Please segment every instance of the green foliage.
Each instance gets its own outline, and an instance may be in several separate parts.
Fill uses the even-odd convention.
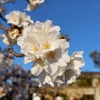
[[[69,86],[91,86],[91,80],[87,79],[89,80],[85,79],[77,79],[75,83],[70,84]]]
[[[91,80],[87,79],[89,80],[85,79],[78,79],[77,82],[78,86],[91,86]]]
[[[100,52],[99,52],[95,50],[96,51],[94,51],[90,53],[90,57],[92,58],[95,65],[95,67],[96,67],[100,68]]]

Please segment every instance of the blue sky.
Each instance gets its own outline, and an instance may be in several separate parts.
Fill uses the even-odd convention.
[[[48,19],[52,20],[54,25],[57,25],[61,27],[61,32],[63,32],[67,34],[69,34],[69,38],[72,39],[68,42],[70,43],[69,51],[69,55],[70,55],[75,51],[79,51],[83,50],[84,52],[84,60],[86,64],[85,65],[82,69],[82,71],[100,71],[99,69],[95,68],[92,60],[89,56],[90,52],[96,50],[100,51],[100,0],[46,0],[46,3],[44,3],[37,9],[35,11],[27,12],[26,13],[31,16],[31,17],[34,21],[34,22],[38,20],[44,22],[42,21],[46,21]],[[26,0],[16,0],[18,1],[14,4],[8,4],[6,5],[7,9],[7,13],[14,10],[19,10],[23,12],[27,5],[27,4]],[[24,69],[28,69],[31,68],[31,65],[29,64],[24,65],[23,62],[23,58],[16,58],[15,62],[18,63],[22,63],[20,64],[26,68]],[[4,45],[2,42],[1,45],[2,46],[4,47]],[[6,25],[3,21],[1,22]]]

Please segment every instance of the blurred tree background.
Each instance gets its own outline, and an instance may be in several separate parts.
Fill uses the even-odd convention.
[[[33,93],[35,88],[37,87],[35,86],[39,83],[34,80],[34,76],[32,75],[30,71],[24,69],[19,65],[21,64],[14,64],[14,58],[12,54],[11,55],[7,49],[2,50],[1,48],[0,51],[0,98],[1,96],[0,100],[32,100],[32,96],[31,93]]]

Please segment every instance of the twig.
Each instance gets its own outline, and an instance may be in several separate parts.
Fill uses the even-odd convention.
[[[24,54],[18,54],[17,52],[13,51],[13,49],[14,48],[10,47],[8,49],[10,52],[11,53],[15,56],[18,57],[24,57]]]
[[[3,21],[4,20],[6,22],[8,21],[1,15],[3,14],[0,14],[0,19],[1,17]]]

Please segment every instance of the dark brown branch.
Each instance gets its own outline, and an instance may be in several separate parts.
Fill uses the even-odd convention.
[[[19,54],[12,50],[14,49],[11,47],[8,48],[8,49],[10,52],[11,53],[15,56],[18,57],[24,57],[24,54]]]
[[[3,21],[7,22],[7,21],[2,15],[1,13],[0,16],[0,17]]]

